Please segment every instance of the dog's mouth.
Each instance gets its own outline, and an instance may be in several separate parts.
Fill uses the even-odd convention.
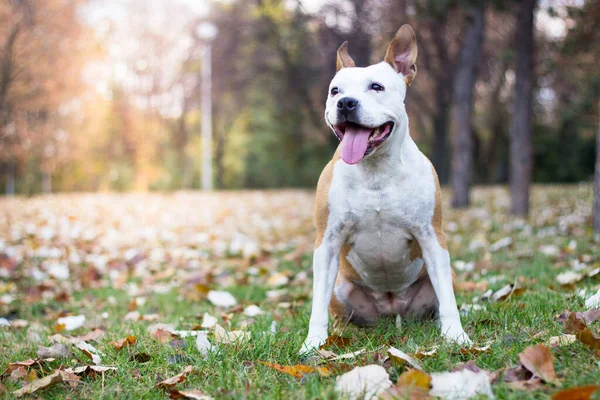
[[[341,142],[341,158],[348,164],[356,164],[363,158],[370,154],[388,138],[391,134],[394,124],[393,122],[387,122],[377,127],[369,127],[363,126],[350,122],[344,122],[334,126],[334,131],[336,135]]]

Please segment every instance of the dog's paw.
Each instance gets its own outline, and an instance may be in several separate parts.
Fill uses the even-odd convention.
[[[471,346],[472,342],[468,335],[464,331],[461,327],[456,328],[450,327],[447,329],[442,331],[443,336],[447,341],[456,343],[465,346]]]
[[[325,343],[325,338],[323,338],[319,336],[311,336],[313,337],[308,337],[304,342],[300,350],[300,355],[306,355],[317,349],[324,343]]]

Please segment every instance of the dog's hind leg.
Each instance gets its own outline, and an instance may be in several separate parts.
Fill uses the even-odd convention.
[[[341,331],[348,321],[358,326],[364,326],[369,325],[375,322],[379,316],[379,312],[374,299],[368,290],[354,283],[340,279],[334,290],[334,294],[332,302],[330,305],[330,311],[334,319],[334,330]]]

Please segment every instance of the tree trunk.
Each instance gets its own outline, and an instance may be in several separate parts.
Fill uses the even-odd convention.
[[[465,37],[457,65],[454,90],[455,100],[453,112],[453,117],[456,130],[453,137],[452,166],[452,179],[453,193],[452,208],[464,208],[469,206],[469,189],[471,181],[473,158],[473,134],[471,130],[471,117],[473,109],[473,89],[475,84],[483,39],[484,32],[485,12],[484,2],[480,2],[478,6],[470,9],[468,17],[470,21]]]
[[[51,181],[51,174],[47,172],[43,172],[42,177],[42,192],[45,194],[50,194],[52,190]]]
[[[595,193],[594,216],[594,222],[593,227],[596,235],[600,235],[600,101],[599,104],[599,119],[597,132],[596,139],[596,151],[595,174]]]
[[[537,0],[522,0],[518,13],[516,28],[516,69],[515,74],[516,76],[512,114],[510,124],[510,178],[511,200],[511,214],[518,216],[527,216],[529,209],[529,194],[532,172],[532,115],[534,44],[534,11]]]
[[[11,159],[6,163],[5,174],[5,194],[8,196],[14,196],[15,192],[15,164]]]
[[[449,111],[451,103],[452,89],[452,79],[446,78],[437,82],[436,95],[436,105],[434,117],[434,141],[431,160],[437,172],[441,184],[447,184],[449,175],[448,150],[448,141],[447,136],[449,121]]]

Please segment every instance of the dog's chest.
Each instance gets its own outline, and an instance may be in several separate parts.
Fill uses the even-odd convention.
[[[370,188],[348,185],[345,189],[345,196],[337,205],[339,215],[344,226],[345,242],[349,244],[351,249],[346,258],[360,276],[363,283],[372,289],[380,291],[400,291],[414,282],[422,269],[423,261],[419,258],[412,258],[410,249],[413,238],[411,232],[414,222],[411,212],[414,199],[408,196],[401,185],[387,184],[380,187]]]

